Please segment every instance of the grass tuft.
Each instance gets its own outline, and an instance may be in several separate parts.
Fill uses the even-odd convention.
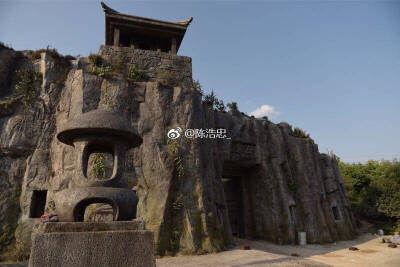
[[[297,127],[295,127],[291,134],[292,136],[306,139],[310,138],[309,134],[308,134],[303,130]]]
[[[130,79],[136,82],[143,81],[147,79],[147,77],[146,73],[142,70],[138,69],[136,66],[132,65],[129,67],[129,71],[128,75],[129,79]]]

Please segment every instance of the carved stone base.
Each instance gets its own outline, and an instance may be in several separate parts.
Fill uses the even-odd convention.
[[[154,246],[154,237],[153,232],[144,230],[144,224],[139,221],[135,220],[134,221],[102,223],[48,223],[41,225],[33,241],[29,266],[34,267],[70,266],[79,267],[103,266],[134,267],[144,266],[155,267]]]

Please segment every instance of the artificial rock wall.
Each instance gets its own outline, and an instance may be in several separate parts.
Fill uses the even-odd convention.
[[[33,190],[47,190],[46,212],[52,211],[54,193],[69,186],[74,167],[73,149],[57,141],[55,135],[58,127],[76,115],[95,109],[105,109],[119,113],[136,128],[143,139],[143,144],[129,152],[124,175],[139,197],[137,216],[145,221],[147,228],[154,231],[157,253],[161,255],[180,253],[202,253],[223,250],[232,244],[232,231],[224,192],[223,177],[240,177],[238,187],[241,194],[241,236],[269,240],[279,243],[296,243],[296,231],[305,231],[309,242],[320,243],[352,238],[355,232],[355,222],[344,189],[336,160],[318,152],[318,148],[312,139],[293,137],[290,125],[285,123],[275,124],[265,119],[256,119],[237,112],[220,112],[212,110],[202,103],[201,94],[192,87],[191,58],[158,52],[119,47],[101,46],[99,52],[105,64],[119,67],[110,77],[100,77],[88,71],[89,62],[87,58],[72,60],[51,57],[48,53],[42,53],[40,59],[33,60],[31,51],[19,52],[0,46],[0,189],[1,193],[0,206],[0,250],[12,243],[15,235],[19,250],[23,253],[29,252],[31,230],[38,220],[31,216]],[[42,82],[36,84],[35,100],[28,108],[17,101],[7,105],[7,99],[15,90],[15,70],[27,67],[43,74]],[[168,142],[167,131],[178,126],[185,129],[225,128],[230,139],[191,139],[181,138]],[[127,78],[130,65],[146,72],[148,79],[143,82],[136,82]],[[173,74],[175,84],[167,85],[157,82],[157,76],[166,71]],[[339,218],[334,217],[332,206],[339,212]]]

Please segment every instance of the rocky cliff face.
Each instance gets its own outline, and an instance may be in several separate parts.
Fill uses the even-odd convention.
[[[335,240],[352,238],[355,231],[354,221],[335,159],[318,152],[318,147],[311,139],[295,137],[287,123],[275,124],[265,119],[255,119],[234,111],[228,113],[215,111],[202,104],[200,93],[192,87],[191,58],[158,52],[116,47],[102,46],[100,50],[101,66],[86,58],[72,60],[47,52],[34,56],[31,51],[20,52],[0,47],[0,193],[0,249],[4,249],[16,239],[17,249],[22,258],[29,252],[31,230],[38,219],[34,218],[39,192],[47,193],[44,210],[50,213],[54,207],[53,194],[68,187],[74,170],[74,149],[57,141],[55,135],[60,126],[77,115],[95,109],[104,109],[117,112],[135,127],[143,139],[143,144],[128,153],[124,175],[139,196],[138,217],[145,220],[147,228],[154,231],[158,254],[191,253],[202,253],[222,250],[232,243],[232,233],[251,238],[267,239],[279,243],[296,243],[296,232],[305,231],[309,242],[321,243]],[[230,139],[187,138],[168,139],[167,132],[176,126],[185,129],[225,128]],[[236,204],[240,203],[240,212],[234,215],[229,200],[233,196]],[[20,69],[30,70],[26,78],[21,77]],[[21,90],[21,82],[25,78],[25,87],[35,90]],[[234,187],[228,187],[226,181],[234,181]],[[233,188],[232,194],[226,192],[229,188]]]

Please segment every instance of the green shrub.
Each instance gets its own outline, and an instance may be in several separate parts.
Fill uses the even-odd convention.
[[[339,160],[339,165],[345,189],[350,201],[354,214],[358,217],[369,221],[381,228],[386,224],[387,229],[396,227],[400,217],[400,162],[396,160],[390,161],[377,161],[371,160],[366,163],[345,163]]]
[[[215,106],[215,109],[222,112],[226,111],[226,108],[223,101],[221,100],[217,100],[217,101],[214,106]]]
[[[226,108],[223,101],[217,98],[212,89],[211,93],[207,94],[203,96],[203,103],[212,108],[215,110],[222,111],[222,112],[226,110]]]
[[[308,134],[304,131],[301,129],[297,127],[295,127],[291,134],[292,136],[302,138],[308,139],[309,138],[309,134]]]
[[[58,52],[56,49],[52,48],[49,46],[48,45],[46,49],[40,49],[32,52],[31,57],[34,60],[40,59],[41,57],[41,53],[45,53],[52,57],[53,59],[58,60],[62,59],[63,58]]]
[[[167,144],[168,150],[171,155],[174,159],[174,161],[175,169],[179,178],[182,178],[184,175],[185,174],[183,164],[183,157],[181,151],[180,145],[177,139],[168,139]]]
[[[105,155],[101,153],[94,153],[93,156],[93,162],[92,171],[96,178],[101,179],[105,179],[106,177],[105,157]]]
[[[236,102],[231,102],[233,103],[228,103],[227,106],[230,110],[234,111],[238,111],[238,106]]]
[[[62,57],[58,52],[56,49],[47,48],[45,52],[50,55],[53,59],[61,59]]]
[[[103,65],[103,60],[101,56],[97,54],[90,54],[88,58],[90,63],[92,66],[96,66],[99,67]]]
[[[99,77],[108,78],[112,76],[113,72],[113,68],[109,65],[105,65],[103,60],[101,56],[97,54],[90,54],[88,58],[90,64],[87,68],[88,72]]]
[[[395,227],[394,231],[400,233],[400,221],[398,221]]]
[[[37,51],[33,51],[31,55],[31,57],[34,61],[35,60],[41,59],[41,53],[38,49]]]
[[[142,70],[138,69],[136,66],[132,65],[129,67],[129,71],[128,75],[129,79],[130,79],[136,82],[143,81],[147,79],[147,77],[146,73]]]
[[[29,69],[21,69],[16,72],[18,80],[18,81],[15,86],[17,95],[22,95],[21,101],[25,106],[29,106],[31,105],[36,94],[36,82],[37,82],[42,80],[42,74],[33,70]]]
[[[202,95],[204,94],[203,89],[202,91],[202,87],[199,81],[200,80],[193,80],[192,78],[192,87]]]
[[[213,91],[212,89],[211,93],[205,95],[203,101],[203,103],[210,107],[214,107],[215,104],[218,100],[216,96]]]
[[[107,66],[101,65],[102,66],[91,65],[88,70],[88,72],[94,75],[101,77],[110,77],[110,76],[112,72],[112,68],[111,66]]]
[[[376,204],[379,212],[381,212],[387,216],[390,220],[396,220],[400,219],[400,184],[396,183],[392,181],[385,181],[386,185],[380,185],[384,187],[383,188],[380,197],[377,199]]]
[[[46,213],[50,214],[50,213],[54,212],[56,208],[55,204],[56,203],[52,200],[48,202],[48,205],[46,209]]]

